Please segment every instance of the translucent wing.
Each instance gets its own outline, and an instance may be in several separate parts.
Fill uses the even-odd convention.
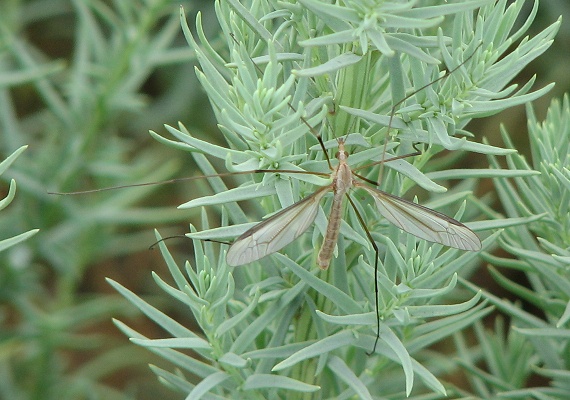
[[[311,195],[288,207],[254,226],[239,237],[235,241],[229,248],[226,259],[228,265],[233,266],[238,266],[252,262],[278,251],[304,233],[313,222],[316,217],[320,200],[333,186],[327,186],[320,189]]]
[[[477,235],[471,230],[460,222],[434,210],[428,208],[382,191],[362,184],[355,185],[368,191],[373,197],[377,207],[382,216],[401,229],[420,238],[462,250],[477,251],[481,249],[481,242]]]

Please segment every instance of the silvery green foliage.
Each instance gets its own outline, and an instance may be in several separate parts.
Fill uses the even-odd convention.
[[[170,115],[185,115],[193,96],[171,89],[171,82],[193,82],[194,75],[175,65],[191,63],[193,52],[180,39],[178,5],[169,0],[129,1],[110,2],[97,0],[28,2],[1,0],[0,10],[0,160],[27,143],[31,144],[3,176],[7,195],[11,176],[19,186],[14,201],[1,211],[0,236],[0,294],[2,301],[2,355],[0,362],[0,398],[15,400],[38,398],[45,400],[79,398],[132,398],[132,393],[121,395],[105,377],[140,364],[147,351],[134,346],[122,347],[102,331],[94,335],[93,327],[108,321],[111,316],[130,315],[133,307],[109,293],[95,296],[96,288],[87,289],[85,285],[101,262],[120,255],[124,259],[148,245],[148,226],[188,219],[185,215],[172,207],[155,207],[151,203],[156,191],[150,187],[140,190],[108,191],[93,195],[59,197],[46,192],[83,190],[146,180],[162,180],[172,177],[180,167],[180,159],[172,157],[165,161],[157,158],[156,151],[145,144],[143,127],[165,118],[165,104]],[[35,228],[41,228],[36,236],[11,248],[7,247],[35,232]],[[148,79],[162,82],[154,86],[150,97],[148,91]],[[2,205],[8,205],[16,187],[12,184],[10,193]],[[131,386],[135,379],[131,376],[121,389]],[[82,361],[70,367],[69,358]]]
[[[445,192],[446,179],[465,179],[453,190],[424,205],[442,210],[459,219],[468,220],[476,216],[471,206],[479,202],[471,194],[477,177],[522,177],[535,172],[480,170],[424,171],[429,158],[444,149],[503,156],[514,152],[478,142],[479,135],[464,130],[469,121],[532,100],[544,94],[551,86],[531,91],[534,79],[521,86],[508,84],[522,68],[548,48],[560,24],[555,23],[533,38],[523,37],[536,14],[538,3],[521,26],[515,23],[524,2],[465,1],[432,6],[430,2],[346,2],[333,4],[312,0],[293,2],[227,0],[216,3],[223,41],[209,41],[203,33],[200,13],[196,19],[196,35],[192,34],[182,12],[182,28],[201,65],[195,70],[209,98],[228,146],[195,137],[183,127],[166,127],[177,140],[173,141],[152,133],[159,140],[192,153],[205,175],[217,172],[209,161],[222,160],[229,172],[262,169],[329,171],[313,134],[322,134],[327,148],[335,148],[335,138],[346,134],[354,166],[409,153],[413,143],[424,144],[424,152],[411,162],[401,161],[371,168],[362,173],[373,180],[383,171],[381,187],[399,196],[415,185],[432,192]],[[420,241],[379,220],[372,203],[358,196],[356,205],[381,250],[379,267],[381,339],[374,355],[367,357],[375,339],[374,253],[353,209],[347,208],[338,245],[338,255],[328,271],[318,271],[314,261],[326,224],[326,214],[330,201],[325,201],[314,228],[282,251],[251,265],[231,269],[224,263],[224,247],[200,239],[232,239],[253,225],[236,201],[251,200],[259,218],[301,199],[328,181],[316,176],[274,173],[241,180],[241,184],[229,190],[220,177],[208,179],[216,194],[188,201],[182,208],[222,205],[222,228],[208,229],[205,215],[201,232],[192,231],[195,259],[180,269],[162,242],[160,247],[176,284],[172,285],[155,275],[156,282],[163,290],[190,308],[203,332],[192,332],[115,282],[113,286],[167,331],[172,338],[149,340],[118,321],[119,327],[137,343],[161,354],[190,376],[153,368],[163,380],[189,394],[188,399],[361,398],[409,396],[413,390],[444,395],[447,387],[434,374],[448,372],[444,366],[431,362],[427,347],[473,324],[490,311],[477,294],[458,302],[455,290],[459,272],[465,274],[477,265],[478,255]],[[484,249],[495,245],[499,233],[490,230],[525,223],[525,218],[479,221],[469,226],[486,234]],[[193,350],[200,357],[191,357],[178,349]],[[441,80],[445,68],[453,73]],[[386,154],[381,150],[388,137]]]
[[[541,172],[537,175],[514,179],[515,184],[504,179],[496,179],[495,183],[502,205],[510,218],[535,218],[532,223],[507,229],[499,241],[502,248],[513,256],[508,258],[490,257],[489,262],[500,269],[490,268],[495,280],[519,298],[531,304],[542,313],[538,316],[490,293],[484,293],[485,297],[500,310],[509,316],[513,329],[507,335],[504,328],[497,331],[494,337],[478,326],[478,338],[483,350],[485,365],[490,374],[484,373],[467,352],[463,352],[462,363],[477,377],[474,391],[480,396],[486,394],[495,397],[500,393],[506,398],[546,398],[565,399],[570,398],[570,380],[568,372],[570,368],[570,326],[570,107],[568,95],[561,101],[553,100],[544,122],[538,122],[532,107],[527,106],[529,138],[532,159],[529,163],[522,155],[514,154],[507,157],[508,168]],[[502,272],[506,268],[522,271],[526,276],[531,289],[513,281]],[[528,387],[527,382],[533,373],[550,383],[541,387]],[[503,130],[504,142],[513,147],[512,142],[507,132]],[[491,163],[494,168],[500,168],[498,161],[491,157]],[[502,365],[516,365],[518,368],[504,369]],[[468,285],[474,290],[479,290],[472,285]]]
[[[131,135],[166,113],[145,94],[145,82],[163,66],[189,62],[193,58],[189,51],[175,47],[176,37],[180,33],[178,15],[172,15],[171,0],[154,0],[146,2],[118,2],[114,8],[98,1],[75,1],[62,8],[49,3],[3,2],[0,14],[0,61],[0,145],[2,149],[17,149],[24,143],[34,144],[22,157],[27,159],[13,170],[23,198],[3,216],[8,220],[0,228],[6,237],[21,228],[42,227],[42,241],[35,241],[33,251],[38,259],[48,260],[50,267],[64,274],[73,283],[65,287],[72,291],[79,285],[86,268],[101,259],[140,250],[141,237],[116,231],[115,226],[129,227],[183,220],[181,213],[166,207],[135,207],[153,193],[152,187],[135,191],[106,191],[97,199],[93,196],[47,196],[46,191],[65,192],[98,188],[146,179],[159,181],[170,178],[180,166],[179,160],[171,159],[156,166],[156,154],[139,149],[140,139]],[[34,42],[25,29],[40,27],[43,31],[45,20],[56,25],[58,18],[68,19],[77,23],[62,29],[61,45],[56,53],[49,51],[51,41]],[[171,91],[159,101],[183,103],[187,100]],[[32,97],[24,101],[39,106],[20,110],[21,93],[28,91]]]

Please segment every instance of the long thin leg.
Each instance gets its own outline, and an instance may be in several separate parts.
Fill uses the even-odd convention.
[[[114,186],[88,190],[71,192],[52,192],[48,191],[47,194],[56,195],[79,195],[128,188],[159,185],[176,183],[184,181],[222,177],[234,176],[239,175],[261,173],[279,173],[298,174],[313,175],[325,177],[330,177],[329,173],[316,172],[310,171],[288,170],[255,169],[257,170],[243,171],[239,171],[209,175],[194,176],[192,177],[176,178],[163,181],[132,184]]]
[[[346,193],[349,202],[353,208],[359,221],[365,232],[365,233],[373,248],[375,253],[374,274],[375,300],[375,304],[374,306],[376,314],[376,336],[374,344],[372,351],[365,353],[369,356],[375,353],[376,348],[380,337],[380,314],[378,306],[379,300],[378,270],[379,250],[371,234],[367,228],[365,223],[354,202],[348,193]]]

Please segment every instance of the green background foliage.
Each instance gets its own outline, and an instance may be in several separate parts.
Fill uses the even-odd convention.
[[[0,281],[1,313],[0,399],[156,398],[198,398],[284,398],[294,392],[311,399],[319,385],[322,398],[403,398],[413,387],[412,396],[442,397],[443,387],[450,398],[567,398],[570,391],[569,274],[570,184],[568,150],[570,132],[568,102],[553,104],[544,126],[541,122],[551,99],[568,91],[568,24],[562,24],[555,43],[515,78],[522,86],[536,73],[534,91],[556,81],[556,87],[525,110],[521,105],[465,127],[493,148],[517,149],[519,154],[471,154],[467,157],[425,155],[419,179],[433,179],[445,186],[450,178],[467,178],[447,193],[428,196],[416,190],[423,203],[476,222],[472,226],[485,237],[486,251],[478,255],[446,251],[447,257],[430,256],[431,248],[385,226],[378,226],[378,235],[389,232],[386,276],[396,276],[409,287],[384,279],[381,303],[388,317],[379,355],[365,356],[373,333],[369,265],[374,253],[357,243],[361,234],[355,217],[349,213],[332,274],[312,274],[311,255],[321,236],[308,233],[282,255],[273,256],[266,270],[253,266],[228,270],[216,244],[184,241],[160,246],[165,259],[147,247],[156,240],[152,227],[165,236],[188,233],[188,222],[202,230],[230,219],[233,225],[213,232],[221,238],[235,237],[239,224],[257,220],[267,213],[314,190],[314,186],[266,177],[263,182],[276,187],[279,194],[243,208],[227,202],[255,187],[229,193],[217,182],[194,181],[73,196],[50,196],[47,191],[74,191],[196,175],[210,167],[202,153],[210,154],[215,171],[226,172],[227,139],[234,148],[233,161],[241,169],[296,166],[322,168],[322,156],[313,150],[309,159],[293,158],[316,144],[294,112],[282,103],[281,112],[290,118],[281,124],[293,136],[276,145],[276,133],[248,138],[248,149],[237,136],[239,117],[258,120],[244,105],[256,89],[259,72],[248,58],[280,53],[261,40],[254,24],[232,14],[237,2],[221,2],[218,11],[227,23],[221,36],[212,2],[184,2],[186,39],[180,26],[179,4],[164,0],[130,1],[4,1],[0,2],[0,146],[5,163],[0,166],[7,193],[0,226]],[[217,79],[213,71],[224,66],[214,53],[246,66],[234,77],[236,109],[224,108],[211,97],[221,86],[206,87]],[[311,98],[293,98],[298,113],[307,112],[311,125],[319,126],[331,87],[325,78],[298,79],[310,88]],[[562,14],[570,17],[565,0],[540,3],[537,16],[526,35],[537,37]],[[329,140],[374,116],[353,111],[322,129]],[[263,59],[256,61],[276,68],[262,83],[269,88],[288,83],[286,94],[297,93],[299,83],[286,81],[291,71]],[[328,23],[329,32],[344,26],[309,1],[299,2]],[[404,193],[414,186],[389,170],[386,181]],[[186,43],[191,31],[207,54],[201,58]],[[337,93],[350,99],[366,97],[348,90],[372,90],[339,85]],[[178,140],[172,148],[152,139],[147,130]],[[361,129],[372,147],[382,145],[384,137]],[[409,298],[433,298],[437,301],[393,302],[409,289]],[[532,0],[521,3],[519,25],[533,8]],[[249,11],[259,20],[267,11],[259,3]],[[314,51],[311,67],[331,57]],[[343,105],[368,111],[372,105],[338,101]],[[195,28],[196,10],[200,10],[204,37]],[[377,115],[389,115],[390,103],[380,102]],[[181,210],[175,206],[219,192],[221,197],[195,200]],[[139,346],[131,344],[110,321],[117,317],[116,325]],[[242,178],[224,182],[231,187],[250,181]],[[368,42],[389,53],[376,36]],[[297,336],[313,325],[314,337]],[[495,109],[465,117],[463,121],[499,110]],[[274,322],[261,318],[273,314],[283,316]],[[232,77],[233,66],[220,79]],[[418,119],[412,108],[406,117]],[[385,82],[374,89],[383,94]],[[198,206],[206,205],[209,218]],[[225,151],[217,154],[209,144]]]

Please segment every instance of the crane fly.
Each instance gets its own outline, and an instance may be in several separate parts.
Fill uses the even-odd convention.
[[[338,138],[337,166],[332,168],[321,136],[316,136],[324,151],[332,171],[330,175],[332,183],[318,189],[312,194],[287,207],[247,230],[232,243],[226,254],[226,263],[231,266],[238,266],[250,263],[277,252],[303,234],[313,223],[319,209],[321,199],[329,192],[334,192],[325,235],[317,259],[318,266],[324,270],[329,266],[340,231],[344,197],[347,197],[375,252],[374,272],[376,325],[377,331],[373,348],[369,355],[374,353],[380,337],[380,313],[378,307],[379,294],[378,273],[379,250],[363,219],[349,194],[350,189],[362,188],[371,195],[379,213],[390,222],[399,228],[422,239],[462,250],[477,251],[481,249],[480,239],[472,230],[460,222],[444,214],[365,184],[367,182],[376,185],[376,183],[362,176],[350,168],[344,138]],[[357,168],[359,169],[409,156],[410,155],[396,157]]]

